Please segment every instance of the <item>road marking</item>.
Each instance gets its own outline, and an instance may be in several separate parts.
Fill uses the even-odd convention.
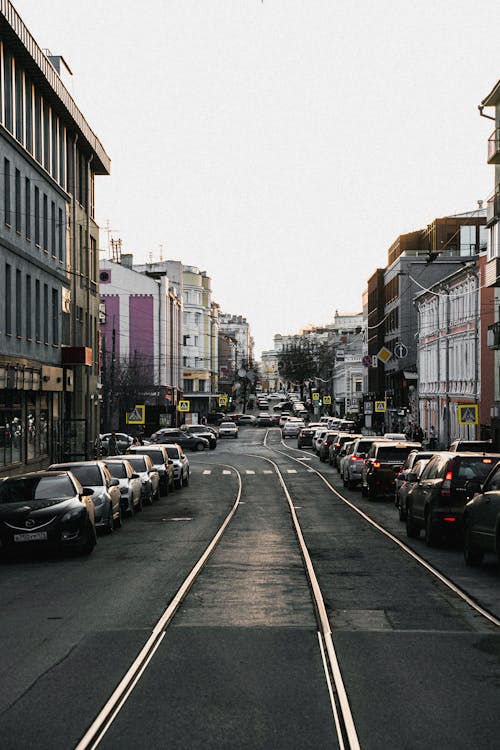
[[[295,469],[288,469],[287,472],[289,474],[296,474],[297,472],[297,470]]]
[[[244,472],[248,475],[252,475],[256,473],[255,472],[254,470],[246,470],[246,472]]]
[[[273,474],[273,471],[271,470],[264,470],[263,473],[266,474]]]
[[[211,470],[205,470],[201,473],[205,475],[209,475],[211,474]]]
[[[229,470],[223,470],[223,475],[230,475],[233,473]]]

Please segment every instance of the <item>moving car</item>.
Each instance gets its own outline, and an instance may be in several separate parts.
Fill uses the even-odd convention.
[[[125,453],[129,446],[132,446],[134,438],[128,434],[122,433],[115,433],[118,451],[121,453]],[[101,450],[103,455],[108,455],[109,452],[108,447],[109,440],[112,433],[108,432],[100,435]]]
[[[204,438],[208,440],[210,450],[214,450],[217,446],[217,434],[211,427],[204,425],[189,425],[187,426],[182,426],[181,431],[194,436],[199,436]]]
[[[175,428],[163,428],[155,432],[151,437],[151,442],[155,444],[167,444],[176,443],[185,449],[189,449],[193,451],[203,451],[211,447],[207,438],[188,432],[188,431]]]
[[[132,466],[125,457],[121,456],[117,458],[105,458],[105,464],[110,473],[113,478],[118,479],[119,483],[122,510],[123,514],[131,515],[142,510],[142,489],[140,477],[134,470]]]
[[[51,471],[49,472],[36,472],[10,477],[0,481],[0,546],[7,549],[37,546],[59,548],[65,550],[71,549],[83,554],[90,554],[96,543],[96,534],[94,522],[94,505],[91,499],[92,489],[82,486],[70,471]]]
[[[474,482],[469,482],[470,488],[478,493],[466,504],[464,512],[464,556],[466,564],[470,566],[479,565],[483,560],[485,554],[494,553],[500,566],[500,463],[496,462],[482,485],[479,480],[474,487]]]
[[[399,515],[399,520],[403,521],[406,520],[408,499],[418,482],[430,458],[424,458],[415,462],[411,468],[399,473],[402,474],[402,477],[397,495],[397,504]]]
[[[236,422],[238,426],[257,426],[257,418],[253,415],[245,414],[241,414],[238,418]]]
[[[490,453],[494,452],[493,444],[492,440],[471,440],[457,439],[450,444],[449,451],[456,452],[483,452]]]
[[[363,496],[374,499],[382,495],[393,494],[395,478],[405,461],[408,455],[412,450],[421,448],[421,444],[413,442],[399,442],[386,439],[381,441],[374,441],[369,450],[363,465],[361,487]]]
[[[340,463],[342,447],[348,442],[350,442],[362,436],[360,435],[347,432],[335,432],[335,439],[329,444],[329,453],[328,458],[330,465],[334,465],[340,473]]]
[[[342,477],[344,486],[352,489],[361,483],[362,473],[362,468],[367,454],[371,446],[375,440],[382,440],[382,438],[376,437],[361,437],[356,439],[351,452],[345,458],[343,464]]]
[[[272,415],[271,415],[267,412],[265,413],[261,413],[257,415],[257,422],[258,426],[272,426],[274,425],[274,421]]]
[[[304,421],[297,418],[289,418],[284,424],[282,428],[282,437],[286,439],[288,437],[298,437],[301,431],[305,426]]]
[[[168,453],[165,445],[157,445],[139,446],[131,446],[126,454],[137,455],[146,455],[150,457],[152,461],[154,469],[158,472],[160,483],[160,493],[164,495],[168,495],[169,490],[174,488],[174,472],[173,465],[169,460]]]
[[[406,516],[406,503],[402,509],[400,502],[400,490],[408,481],[408,474],[411,473],[416,462],[424,460],[429,460],[437,451],[424,451],[414,450],[409,453],[407,458],[400,471],[395,478],[395,505],[399,510],[399,514],[400,520],[404,520]],[[411,479],[412,483],[416,480]]]
[[[238,426],[233,422],[222,422],[219,427],[219,439],[228,437],[238,438]]]
[[[304,446],[311,446],[314,435],[317,429],[322,426],[317,422],[315,423],[310,423],[301,430],[298,436],[297,441],[297,447],[300,448]]]
[[[158,472],[155,468],[151,459],[148,455],[140,454],[132,454],[128,453],[126,458],[132,467],[135,473],[137,473],[141,481],[141,494],[142,502],[150,505],[156,500],[160,500],[160,494],[159,490],[160,480]],[[112,458],[123,458],[121,457],[109,457]]]
[[[94,507],[95,528],[111,534],[115,528],[120,528],[122,524],[122,511],[120,497],[119,481],[111,476],[103,461],[97,460],[95,461],[88,461],[53,464],[48,467],[48,471],[70,471],[80,483],[84,487],[92,489],[93,493],[91,497]]]
[[[337,437],[338,433],[335,431],[327,431],[322,440],[319,446],[318,453],[319,458],[321,462],[325,462],[329,460],[330,450],[331,445]]]
[[[463,518],[465,506],[469,499],[468,490],[472,479],[481,484],[500,458],[498,454],[467,453],[457,453],[442,451],[434,455],[429,461],[407,501],[406,528],[408,537],[417,538],[423,528],[425,532],[425,541],[428,546],[435,546],[443,537],[460,534],[463,530]]]

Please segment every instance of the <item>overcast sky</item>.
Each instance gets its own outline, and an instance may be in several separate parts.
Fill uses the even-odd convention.
[[[257,355],[272,346],[274,333],[292,333],[308,323],[330,323],[335,311],[361,311],[361,293],[374,268],[386,266],[387,248],[399,234],[424,227],[436,217],[473,209],[493,191],[493,168],[486,165],[487,139],[495,124],[479,116],[477,106],[500,77],[498,0],[412,0],[213,0],[68,0],[14,0],[14,5],[39,45],[65,57],[74,74],[70,91],[111,158],[112,176],[96,178],[96,219],[102,228],[108,221],[114,238],[122,238],[124,252],[133,252],[138,262],[162,256],[197,266],[211,275],[214,298],[225,312],[246,315],[255,338]],[[101,232],[102,257],[108,258],[106,232]]]

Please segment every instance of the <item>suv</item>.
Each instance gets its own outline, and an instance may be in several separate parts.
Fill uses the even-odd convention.
[[[363,496],[374,499],[381,495],[394,493],[395,476],[399,473],[410,452],[421,447],[421,443],[407,442],[399,442],[387,440],[373,442],[363,466],[361,487]]]
[[[208,440],[210,450],[214,450],[217,446],[217,434],[212,428],[205,425],[190,425],[188,426],[182,426],[181,431],[186,433],[190,435],[200,436]]]
[[[203,451],[209,448],[209,442],[207,438],[190,433],[184,430],[173,428],[163,428],[155,432],[151,437],[151,442],[157,444],[170,444],[174,443],[178,444],[184,449],[188,448],[194,451]]]
[[[490,440],[467,440],[457,439],[450,444],[449,451],[454,452],[481,452],[490,453],[494,452],[493,442]]]
[[[500,455],[462,452],[458,453],[444,451],[435,454],[430,460],[407,500],[406,528],[408,538],[419,538],[421,528],[425,529],[425,540],[428,546],[435,546],[441,537],[452,532],[462,531],[464,509],[468,499],[469,481],[483,482],[493,467],[500,459]]]
[[[343,465],[343,473],[342,477],[344,486],[351,489],[361,482],[362,467],[367,454],[371,446],[375,440],[379,440],[382,438],[370,437],[359,437],[355,442],[349,456],[346,456]]]
[[[340,452],[345,443],[353,441],[362,436],[359,434],[352,434],[348,432],[341,432],[335,431],[335,440],[331,444],[329,448],[329,454],[328,459],[330,464],[336,467],[339,472],[340,470]]]

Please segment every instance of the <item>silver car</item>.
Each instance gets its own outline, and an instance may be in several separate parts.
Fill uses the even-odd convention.
[[[305,426],[305,421],[294,418],[289,418],[285,423],[282,428],[282,438],[293,437],[298,437],[299,433]]]
[[[141,490],[142,502],[150,505],[156,500],[160,500],[160,494],[159,487],[160,481],[159,474],[152,461],[148,455],[132,454],[127,454],[126,458],[133,468],[134,472],[138,474],[141,481]]]
[[[87,487],[93,490],[92,499],[94,506],[95,527],[107,533],[112,533],[115,528],[122,527],[122,513],[119,483],[117,479],[113,478],[103,461],[94,461],[71,462],[50,465],[48,471],[70,470],[83,487]]]
[[[118,479],[119,483],[122,512],[130,516],[142,510],[142,494],[141,481],[139,476],[134,470],[131,464],[123,457],[105,459],[105,464],[113,478]]]
[[[238,429],[237,425],[233,422],[222,422],[219,427],[218,434],[219,438],[223,438],[228,437],[238,438]]]
[[[188,486],[190,478],[190,473],[189,460],[183,451],[181,446],[175,443],[163,445],[167,451],[169,459],[173,462],[174,478],[175,485],[179,490],[184,486]]]

